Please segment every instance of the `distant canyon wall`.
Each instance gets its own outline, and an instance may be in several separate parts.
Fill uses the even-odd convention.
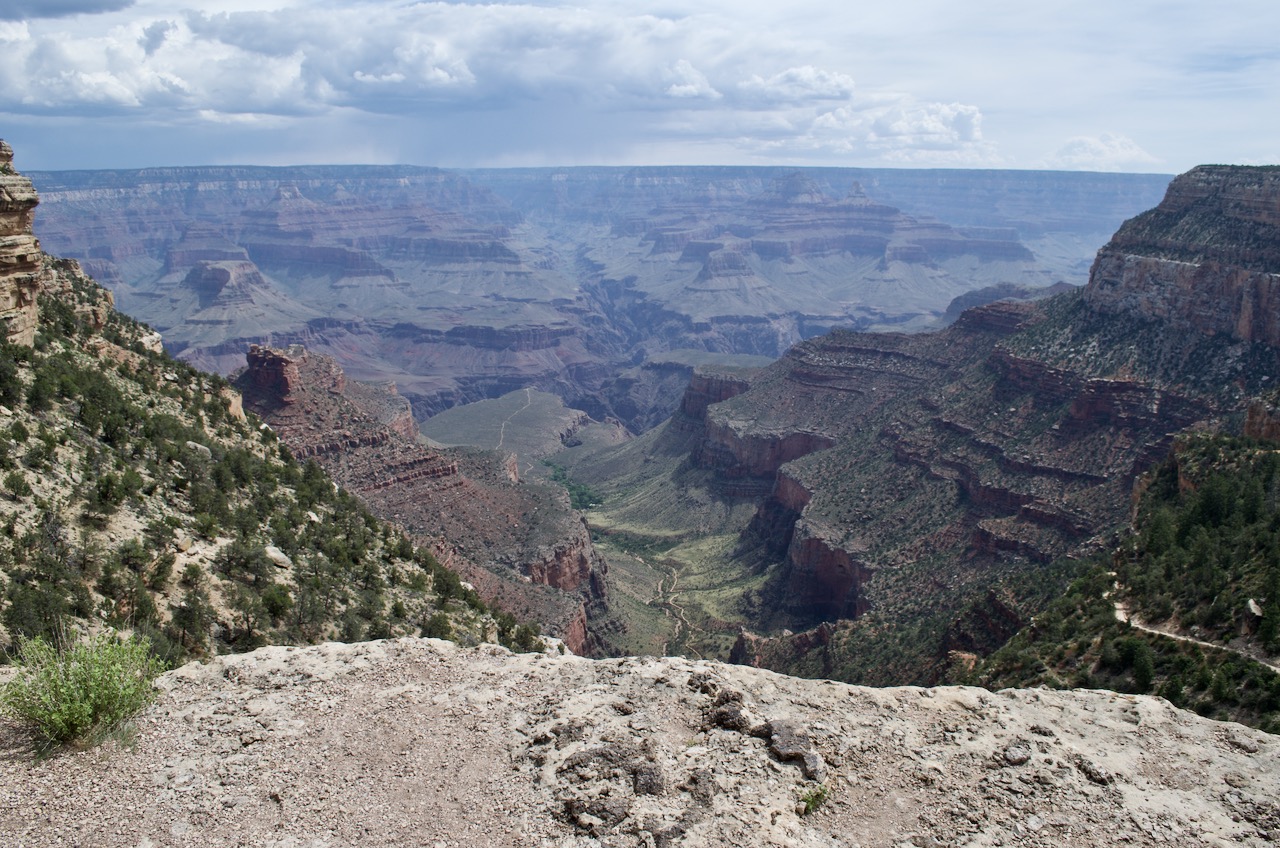
[[[1219,426],[1223,416],[1244,413],[1248,393],[1260,391],[1277,371],[1280,264],[1280,168],[1200,168],[1173,181],[1161,206],[1128,222],[1099,254],[1088,287],[1041,304],[996,303],[969,310],[944,333],[917,335],[835,333],[800,344],[736,396],[706,408],[705,440],[692,457],[740,489],[739,478],[752,478],[766,492],[747,535],[786,560],[783,608],[813,622],[856,617],[875,603],[876,572],[938,557],[973,563],[1018,558],[1042,563],[1080,549],[1127,518],[1134,481],[1166,454],[1175,432],[1193,425]],[[1247,419],[1248,433],[1270,438],[1276,429],[1270,407],[1254,402]]]
[[[1059,245],[1036,251],[1027,240],[1110,232],[1123,218],[1149,206],[1165,187],[1160,176],[943,171],[935,172],[775,168],[612,168],[452,171],[404,166],[218,167],[34,174],[45,199],[36,223],[46,245],[77,260],[114,290],[121,309],[161,330],[171,351],[198,366],[226,373],[239,366],[250,343],[282,348],[295,342],[334,357],[357,379],[395,382],[420,419],[449,407],[528,387],[549,391],[598,418],[616,418],[638,433],[673,413],[674,392],[636,393],[622,372],[664,352],[683,349],[777,357],[793,344],[835,328],[923,327],[970,289],[1000,289],[1021,296],[1060,280],[1082,283],[1092,244],[1065,261]]]

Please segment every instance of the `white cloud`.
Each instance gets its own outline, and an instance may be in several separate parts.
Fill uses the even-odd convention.
[[[1066,170],[1118,171],[1140,170],[1158,164],[1159,160],[1126,136],[1109,132],[1094,136],[1079,136],[1068,139],[1046,162],[1049,167]]]
[[[260,128],[279,128],[286,125],[286,119],[279,116],[250,113],[225,113],[212,110],[201,110],[197,113],[200,119],[209,123]]]
[[[711,85],[706,76],[696,69],[691,63],[684,59],[679,59],[671,69],[669,75],[674,81],[667,87],[666,92],[669,96],[679,98],[721,99],[722,95]]]
[[[13,43],[28,40],[30,37],[29,27],[25,21],[12,22],[0,20],[0,42],[8,42]]]
[[[738,85],[746,97],[766,103],[791,103],[824,100],[844,100],[854,95],[855,81],[846,74],[817,68],[811,65],[788,68],[765,79],[756,73]]]
[[[759,0],[636,0],[564,0],[420,2],[409,0],[0,0],[0,112],[26,120],[147,122],[149,127],[208,127],[206,114],[247,133],[220,137],[243,157],[303,155],[345,159],[348,150],[400,151],[414,161],[614,161],[630,152],[662,151],[677,162],[722,155],[729,161],[1014,165],[1074,168],[1181,168],[1198,161],[1229,161],[1268,155],[1280,130],[1280,52],[1274,45],[1280,10],[1274,0],[1224,0],[1230,11],[1189,2],[1076,0],[1070,12],[1005,1],[982,16],[962,4],[914,0],[853,10],[822,0],[794,0],[784,6]],[[342,137],[343,147],[320,154],[269,150],[269,139],[247,135],[273,121],[298,129],[289,140]],[[94,127],[85,125],[83,148],[95,157],[134,162],[146,153],[142,143],[114,150],[94,143]],[[1084,136],[1078,128],[1102,126],[1124,133]],[[1144,151],[1132,138],[1160,145]]]
[[[774,149],[788,145],[811,150],[873,157],[896,163],[994,165],[1001,163],[994,146],[985,140],[982,133],[982,114],[976,106],[964,104],[922,103],[904,95],[881,95],[859,102],[852,102],[823,112],[813,119],[805,131],[792,138],[773,142]]]

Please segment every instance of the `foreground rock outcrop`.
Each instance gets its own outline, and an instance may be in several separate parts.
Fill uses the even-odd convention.
[[[16,727],[0,723],[0,831],[14,848],[80,844],[175,846],[220,844],[362,846],[874,846],[1101,845],[1262,846],[1280,835],[1280,750],[1274,737],[1179,711],[1160,699],[1109,693],[898,688],[881,690],[784,677],[765,671],[671,658],[592,661],[571,656],[513,655],[491,645],[466,651],[435,640],[409,640],[262,650],[181,668],[160,678],[161,698],[141,717],[135,744],[32,760]]]

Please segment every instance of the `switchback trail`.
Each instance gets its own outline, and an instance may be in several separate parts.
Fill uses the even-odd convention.
[[[704,657],[689,644],[690,637],[694,631],[703,632],[688,620],[683,606],[676,602],[678,579],[678,570],[666,560],[654,565],[666,571],[667,576],[661,578],[656,588],[654,597],[648,601],[648,605],[661,607],[665,615],[676,620],[676,628],[673,637],[664,643],[663,652],[669,655],[672,643],[700,659]]]

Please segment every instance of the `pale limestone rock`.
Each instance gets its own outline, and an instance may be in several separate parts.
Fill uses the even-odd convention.
[[[69,844],[66,833],[91,833],[99,845],[265,844],[394,845],[543,846],[807,846],[986,845],[1103,846],[1268,846],[1280,815],[1280,743],[1271,735],[1179,711],[1162,699],[1097,691],[988,691],[964,687],[871,689],[704,661],[654,657],[596,661],[548,654],[514,655],[496,645],[464,650],[439,640],[404,640],[267,649],[182,667],[159,678],[160,698],[141,718],[130,750],[104,749],[42,759],[17,756],[18,735],[0,725],[0,830],[31,848]],[[825,766],[822,782],[805,777],[807,755]],[[773,743],[783,726],[793,733],[790,746]]]

